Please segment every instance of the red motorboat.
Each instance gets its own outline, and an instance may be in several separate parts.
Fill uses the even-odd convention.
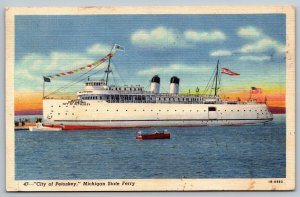
[[[142,134],[141,131],[138,131],[136,136],[136,140],[145,140],[160,139],[170,139],[170,133],[165,130],[166,131],[161,132],[155,131],[154,133],[146,134]]]

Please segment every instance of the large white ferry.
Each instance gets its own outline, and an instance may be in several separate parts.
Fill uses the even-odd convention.
[[[114,53],[111,51],[107,56],[95,63],[79,69],[93,68],[104,62],[108,62],[105,79],[101,80],[87,80],[85,83],[85,89],[77,93],[77,99],[51,99],[45,95],[43,99],[43,117],[44,125],[50,127],[58,127],[67,130],[92,129],[108,129],[144,127],[193,127],[223,125],[237,125],[263,123],[273,120],[273,115],[269,112],[266,103],[259,103],[254,100],[250,100],[245,102],[223,100],[218,95],[218,86],[220,78],[219,62],[215,70],[213,83],[214,91],[212,95],[197,94],[179,94],[179,87],[180,79],[174,75],[170,80],[170,86],[169,93],[160,93],[160,76],[154,75],[150,82],[150,90],[146,91],[142,86],[121,86],[111,85],[108,83],[111,70],[110,61]],[[74,73],[74,71],[70,71],[65,73],[44,77],[45,82],[50,82],[50,78],[61,76]]]

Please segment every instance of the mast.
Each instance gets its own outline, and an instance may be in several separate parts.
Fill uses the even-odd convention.
[[[43,83],[43,100],[45,97],[45,80]]]
[[[219,68],[219,61],[218,59],[217,65],[215,77],[215,89],[214,87],[215,91],[214,96],[217,96],[218,80],[218,76]]]
[[[106,75],[106,79],[105,82],[106,80],[106,85],[108,85],[108,76],[110,72],[111,74],[112,70],[110,70],[110,65],[111,57],[109,57],[109,61],[107,69],[105,71]]]

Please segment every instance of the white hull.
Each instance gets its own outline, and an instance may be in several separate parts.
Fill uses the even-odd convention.
[[[62,131],[62,128],[53,128],[49,127],[37,126],[30,126],[29,129],[29,131]]]
[[[254,124],[267,122],[272,120],[273,116],[268,110],[266,104],[182,104],[160,103],[107,103],[106,101],[92,100],[87,100],[80,104],[75,104],[67,100],[58,100],[44,99],[43,106],[44,123],[48,126],[61,127],[64,129],[90,129],[113,128],[146,127],[180,127],[232,125]],[[217,111],[209,111],[209,107],[215,107]]]

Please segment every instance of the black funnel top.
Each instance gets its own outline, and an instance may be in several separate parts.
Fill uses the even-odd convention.
[[[174,76],[172,78],[171,76],[170,83],[172,83],[179,84],[180,79],[178,77]]]
[[[160,79],[158,75],[157,75],[153,76],[153,77],[151,81],[151,82],[155,82],[160,84]]]

